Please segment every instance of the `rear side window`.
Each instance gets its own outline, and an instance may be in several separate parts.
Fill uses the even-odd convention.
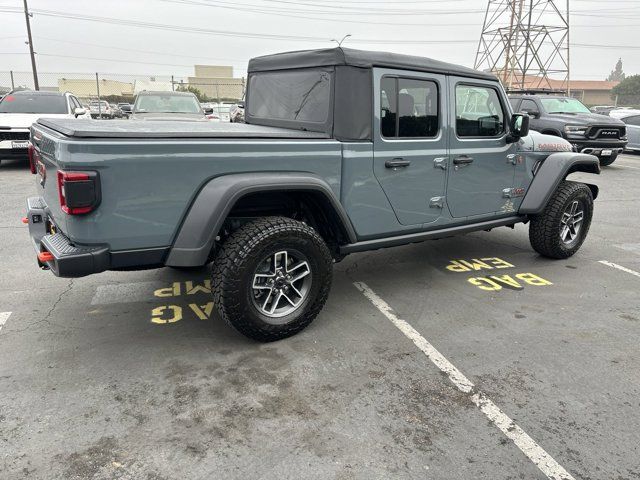
[[[505,114],[496,90],[490,87],[466,85],[456,85],[456,132],[459,137],[497,137],[505,131]]]
[[[67,114],[67,102],[66,97],[59,95],[24,94],[9,94],[0,101],[0,113],[26,113],[49,114]]]
[[[331,73],[321,69],[258,73],[251,74],[249,85],[249,115],[257,118],[316,123],[324,123],[328,120],[328,116],[331,99]]]
[[[432,81],[403,78],[383,77],[381,81],[381,135],[386,138],[432,138],[437,136],[439,127],[438,112],[438,91],[437,84]]]

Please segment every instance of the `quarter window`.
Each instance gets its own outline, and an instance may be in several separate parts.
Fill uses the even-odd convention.
[[[505,115],[499,98],[496,90],[492,88],[488,87],[464,85],[458,85],[456,88],[456,132],[459,137],[495,137],[501,135],[505,129]]]
[[[437,84],[432,81],[403,78],[383,77],[381,84],[381,135],[386,138],[432,138],[438,135],[438,91]]]

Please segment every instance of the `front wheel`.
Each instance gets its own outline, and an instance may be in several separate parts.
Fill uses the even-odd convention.
[[[319,313],[328,297],[332,278],[332,256],[324,241],[314,229],[304,223],[284,217],[265,217],[247,223],[232,234],[223,244],[213,263],[212,276],[212,292],[216,309],[227,323],[246,336],[259,341],[274,341],[294,335],[309,325]]]
[[[529,234],[530,242],[535,251],[546,257],[560,259],[571,257],[579,250],[586,237],[589,230],[593,212],[593,196],[589,187],[581,183],[563,181],[551,198],[542,213],[533,217],[530,224]]]

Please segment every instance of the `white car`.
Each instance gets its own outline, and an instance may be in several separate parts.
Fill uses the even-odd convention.
[[[43,117],[82,118],[90,118],[89,114],[81,105],[78,99],[70,93],[62,93],[24,90],[12,92],[4,96],[0,103],[0,160],[10,158],[28,158],[29,136],[29,130],[32,124]]]
[[[114,112],[112,108],[108,102],[104,101],[91,101],[89,104],[89,112],[92,118],[106,118],[110,119],[114,118]]]

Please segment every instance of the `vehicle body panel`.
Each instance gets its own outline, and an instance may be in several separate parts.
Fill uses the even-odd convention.
[[[435,221],[441,216],[442,208],[430,208],[429,203],[431,198],[444,196],[446,172],[443,168],[434,168],[434,159],[439,158],[446,159],[448,148],[448,117],[446,112],[440,112],[438,134],[433,138],[386,138],[381,135],[381,95],[376,95],[374,101],[374,174],[393,208],[398,221],[403,225],[416,225],[427,224]],[[446,77],[442,75],[387,69],[374,69],[374,91],[379,92],[381,78],[397,78],[433,81],[438,87],[439,104],[444,106],[447,90]],[[394,161],[395,158],[411,163],[405,167],[388,168],[385,163]]]
[[[453,217],[457,218],[498,213],[513,213],[512,209],[502,196],[503,190],[512,187],[514,182],[515,166],[508,156],[515,155],[517,144],[507,141],[507,129],[496,138],[462,138],[458,136],[455,126],[456,120],[456,85],[485,86],[496,90],[502,105],[505,119],[510,117],[511,111],[506,97],[495,83],[482,80],[472,80],[461,77],[450,77],[449,92],[449,114],[452,120],[452,127],[450,131],[450,152],[449,175],[447,187],[447,204]],[[454,160],[461,156],[471,157],[472,163],[465,165],[455,165]]]
[[[97,239],[116,250],[167,246],[171,244],[184,215],[197,194],[208,180],[225,174],[258,171],[295,171],[311,173],[324,178],[336,195],[340,194],[341,148],[340,143],[332,140],[303,140],[295,141],[261,140],[239,142],[226,140],[120,140],[86,140],[82,143],[59,140],[57,158],[46,157],[47,175],[43,196],[47,205],[57,205],[59,193],[53,187],[55,183],[55,168],[76,170],[80,161],[82,168],[99,172],[103,191],[110,193],[103,196],[102,203],[96,213],[86,216],[55,215],[66,219],[65,233],[80,244],[92,244]]]

